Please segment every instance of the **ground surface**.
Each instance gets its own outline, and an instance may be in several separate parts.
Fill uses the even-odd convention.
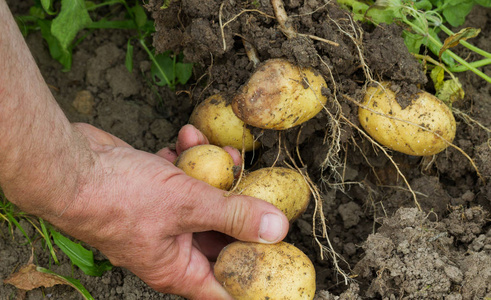
[[[468,160],[453,147],[437,155],[432,161],[389,151],[415,192],[423,211],[418,211],[412,196],[387,157],[378,151],[353,127],[341,121],[340,151],[326,164],[337,112],[334,104],[303,126],[281,134],[285,149],[280,153],[279,164],[289,160],[285,153],[298,145],[299,152],[311,178],[319,186],[330,239],[335,250],[344,260],[339,266],[353,278],[348,285],[334,268],[332,257],[322,258],[312,236],[313,202],[304,215],[292,225],[287,240],[305,252],[315,264],[317,275],[318,299],[348,299],[367,298],[400,299],[478,299],[491,296],[491,151],[489,132],[457,115],[457,135],[453,144],[462,148],[475,162],[486,182],[482,182]],[[134,33],[108,30],[93,32],[74,50],[73,69],[65,74],[51,58],[39,34],[28,35],[27,41],[52,91],[71,121],[88,122],[116,135],[141,150],[155,151],[172,143],[180,127],[186,123],[195,104],[218,91],[231,95],[251,74],[253,67],[245,53],[241,38],[246,39],[256,47],[261,61],[276,57],[285,57],[301,65],[314,67],[327,79],[330,97],[336,96],[343,115],[357,126],[357,107],[343,94],[359,101],[366,79],[355,42],[348,34],[355,38],[375,79],[391,79],[404,91],[409,92],[418,86],[432,91],[421,67],[408,53],[399,37],[400,29],[394,26],[374,29],[366,25],[352,25],[347,15],[334,4],[321,1],[285,1],[288,14],[293,17],[294,28],[299,32],[336,42],[339,46],[303,37],[287,40],[277,27],[269,1],[257,1],[258,7],[247,6],[241,1],[227,2],[220,8],[221,1],[181,0],[177,6],[161,11],[159,1],[150,1],[148,8],[157,22],[156,49],[183,51],[187,60],[196,63],[194,76],[189,85],[178,87],[179,93],[152,86],[149,76],[150,63],[143,52],[136,47],[135,71],[128,73],[124,66],[126,40]],[[98,278],[85,276],[64,258],[60,266],[52,266],[53,271],[79,279],[96,299],[176,299],[176,296],[157,294],[127,271],[117,268]],[[491,85],[470,74],[461,74],[467,97],[453,106],[491,129]],[[6,278],[17,266],[27,263],[32,251],[19,232],[14,232],[14,238],[1,226],[0,253],[0,278]],[[476,9],[466,25],[484,29],[472,43],[491,51],[491,9]],[[257,166],[270,165],[277,159],[279,134],[273,131],[256,131],[264,147],[255,156]],[[57,287],[27,292],[27,298],[82,299],[69,287]],[[0,283],[0,299],[11,299],[16,293],[14,287]],[[37,248],[35,263],[48,267],[50,263],[45,253]],[[219,18],[226,22],[244,10],[258,8],[262,13],[250,10],[241,14],[220,31]],[[15,13],[25,13],[29,4],[16,4]],[[469,55],[464,49],[456,49],[464,58]],[[491,75],[490,66],[484,72]]]

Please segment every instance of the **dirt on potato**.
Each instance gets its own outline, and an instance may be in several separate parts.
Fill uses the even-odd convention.
[[[301,66],[315,68],[326,80],[328,87],[322,92],[330,98],[325,110],[303,125],[284,131],[252,129],[262,144],[261,148],[246,157],[246,166],[252,169],[273,165],[282,166],[296,164],[306,171],[318,188],[321,197],[318,206],[322,207],[332,248],[338,255],[334,261],[331,251],[322,252],[314,240],[313,229],[324,247],[331,248],[322,234],[319,217],[314,224],[315,200],[311,203],[304,215],[294,222],[286,239],[307,254],[316,268],[317,288],[316,299],[485,299],[491,297],[491,99],[490,84],[470,73],[458,74],[466,93],[465,98],[452,106],[457,123],[457,134],[453,143],[469,156],[452,147],[432,157],[414,157],[387,150],[388,156],[368,140],[359,127],[356,102],[360,101],[368,78],[393,81],[402,93],[399,101],[403,107],[409,104],[410,95],[419,88],[432,92],[433,88],[421,64],[408,53],[401,37],[401,28],[395,25],[375,27],[355,21],[333,1],[309,0],[284,0],[285,8],[298,35],[289,39],[281,32],[269,1],[207,1],[185,0],[172,1],[169,8],[161,10],[162,1],[151,0],[145,6],[156,22],[154,45],[158,51],[171,50],[184,53],[185,61],[195,63],[192,80],[176,92],[150,85],[150,63],[144,52],[135,48],[135,69],[131,74],[124,69],[124,56],[127,39],[132,36],[131,32],[98,30],[87,36],[74,50],[73,69],[61,74],[61,67],[51,59],[39,33],[28,36],[27,41],[52,91],[71,121],[89,122],[119,137],[139,149],[152,152],[173,143],[180,127],[186,124],[195,105],[218,91],[232,96],[256,68],[245,52],[244,39],[256,49],[260,61],[282,57]],[[124,269],[116,268],[99,278],[88,277],[77,269],[72,272],[68,258],[62,258],[61,266],[53,266],[54,271],[80,280],[96,299],[181,299],[176,296],[157,293]],[[6,278],[18,265],[27,263],[31,249],[22,244],[22,234],[15,229],[13,240],[6,227],[0,227],[3,237],[0,241],[0,278]],[[491,9],[473,9],[464,27],[482,28],[480,35],[469,41],[491,52]],[[48,294],[57,299],[83,299],[66,285],[29,291],[25,299],[38,299]],[[17,292],[11,285],[0,284],[0,299],[11,299]],[[37,265],[49,266],[48,254],[36,249]],[[471,61],[480,58],[459,46],[454,50]],[[25,13],[28,4],[8,2],[16,13]],[[350,275],[346,281],[337,268]],[[481,70],[491,75],[489,66]],[[27,233],[33,237],[37,232],[32,230]]]

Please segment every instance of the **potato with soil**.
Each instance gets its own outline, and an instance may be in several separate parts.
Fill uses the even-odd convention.
[[[189,123],[193,125],[203,133],[208,139],[210,143],[222,147],[227,146],[231,146],[242,150],[243,140],[243,134],[245,134],[244,139],[244,145],[245,151],[250,151],[256,149],[260,146],[259,142],[255,141],[253,136],[249,129],[244,127],[244,122],[239,119],[234,113],[230,104],[226,100],[222,94],[216,94],[206,99],[197,106],[193,111],[190,118]]]
[[[247,174],[242,178],[238,184],[236,189],[240,194],[255,197],[266,201],[274,205],[284,213],[291,222],[297,219],[306,209],[310,201],[311,195],[310,189],[302,174],[292,169],[280,167],[274,167],[270,168],[263,168]]]
[[[429,156],[443,151],[449,144],[445,141],[452,142],[456,132],[456,125],[454,117],[450,109],[444,103],[434,96],[424,91],[415,94],[408,106],[402,109],[396,99],[396,95],[390,88],[390,83],[384,82],[381,86],[373,87],[368,87],[362,103],[367,109],[360,107],[358,112],[361,125],[374,139],[383,145],[397,151],[414,156]]]
[[[321,111],[327,101],[326,97],[322,94],[322,89],[327,87],[325,80],[320,74],[309,68],[302,68],[292,64],[284,59],[270,59],[260,66],[252,75],[246,84],[241,87],[233,99],[232,104],[233,111],[242,121],[252,126],[267,129],[284,130],[295,126],[307,121]]]
[[[214,267],[214,273],[216,278],[233,298],[237,300],[264,299],[289,299],[293,300],[308,299],[313,299],[316,290],[314,266],[308,257],[300,250],[292,245],[285,242],[280,242],[276,244],[263,244],[243,242],[238,241],[226,246],[221,252]]]
[[[232,185],[234,181],[234,163],[233,159],[229,153],[220,147],[213,145],[199,145],[190,148],[181,153],[175,162],[175,165],[184,171],[188,175],[194,178],[205,182],[219,189],[228,190]]]

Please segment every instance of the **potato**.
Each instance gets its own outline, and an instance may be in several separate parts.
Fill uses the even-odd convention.
[[[306,209],[309,203],[311,197],[311,193],[308,185],[302,175],[298,172],[291,169],[280,167],[275,167],[271,168],[264,168],[257,170],[245,175],[238,184],[236,189],[240,194],[255,197],[266,201],[274,205],[284,213],[291,222],[298,218]]]
[[[199,145],[188,149],[181,153],[175,162],[175,165],[184,171],[188,175],[199,180],[201,180],[219,189],[228,190],[232,185],[234,181],[234,163],[233,159],[229,153],[220,147],[213,145]]]
[[[237,300],[264,299],[313,299],[316,290],[314,266],[308,257],[300,250],[292,245],[285,242],[280,242],[276,244],[262,244],[238,241],[228,245],[221,252],[214,267],[214,273],[216,278],[233,298]]]
[[[191,115],[189,122],[202,132],[208,139],[210,143],[222,147],[227,146],[231,146],[242,150],[243,140],[243,132],[245,129],[245,136],[244,145],[245,151],[250,151],[258,148],[261,144],[253,139],[254,137],[249,129],[244,127],[244,122],[239,119],[233,112],[231,106],[221,94],[216,94],[206,99],[195,107]]]
[[[310,119],[320,112],[327,101],[326,97],[322,95],[322,88],[328,87],[322,76],[307,68],[301,68],[292,64],[284,59],[270,59],[258,68],[249,79],[239,90],[232,101],[232,109],[239,119],[252,126],[267,129],[284,130],[300,124]]]
[[[456,129],[456,125],[454,117],[451,111],[444,103],[434,96],[426,92],[420,92],[416,94],[410,105],[403,109],[401,107],[396,100],[396,95],[390,88],[390,83],[384,82],[383,87],[368,87],[362,104],[375,111],[390,117],[383,116],[363,108],[358,108],[359,120],[363,128],[368,132],[370,136],[383,145],[397,151],[414,156],[429,156],[440,152],[446,148],[448,144],[438,136],[432,132],[436,133],[449,142],[452,142],[455,136]],[[415,123],[431,131],[425,130],[413,124]],[[412,124],[394,119],[389,117],[411,122]]]

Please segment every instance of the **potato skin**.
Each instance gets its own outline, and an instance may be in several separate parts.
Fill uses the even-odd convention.
[[[454,117],[451,111],[444,103],[434,96],[426,92],[417,93],[411,104],[403,110],[396,100],[396,95],[390,88],[390,83],[384,82],[383,87],[368,87],[362,104],[374,111],[384,114],[422,126],[438,134],[449,142],[452,142],[455,136],[456,129],[456,125]],[[382,144],[394,150],[407,154],[415,156],[429,156],[443,151],[448,145],[446,142],[436,135],[417,126],[380,115],[360,107],[358,112],[361,125],[373,138]]]
[[[315,269],[309,258],[300,250],[292,245],[285,242],[280,242],[276,244],[262,244],[238,241],[229,245],[222,250],[214,267],[214,273],[217,280],[222,284],[229,294],[237,300],[264,299],[289,299],[293,300],[308,299],[313,299],[316,291],[315,276]]]
[[[175,165],[184,171],[188,175],[194,178],[205,182],[219,189],[228,190],[232,185],[234,181],[234,162],[229,153],[220,147],[213,145],[199,145],[188,149],[180,154],[176,160]]]
[[[327,101],[326,97],[322,95],[322,88],[327,86],[322,76],[313,72],[313,70],[296,66],[284,59],[270,59],[260,66],[243,86],[239,90],[232,101],[232,109],[239,119],[252,126],[267,129],[284,130],[300,124],[310,119],[320,112]]]
[[[263,168],[252,172],[245,175],[238,184],[236,189],[240,194],[255,197],[266,201],[274,205],[284,213],[291,222],[297,219],[306,209],[310,201],[311,193],[308,185],[302,175],[298,172],[289,168],[277,167],[271,168]]]
[[[244,128],[244,122],[233,113],[231,105],[226,100],[222,94],[216,94],[209,97],[196,106],[190,117],[189,123],[193,125],[203,133],[208,139],[210,143],[222,147],[227,146],[231,146],[242,150],[243,138],[243,130],[245,130],[245,138],[244,143],[245,151],[250,151],[256,149],[260,146],[260,142],[255,142],[254,137],[248,128]]]

